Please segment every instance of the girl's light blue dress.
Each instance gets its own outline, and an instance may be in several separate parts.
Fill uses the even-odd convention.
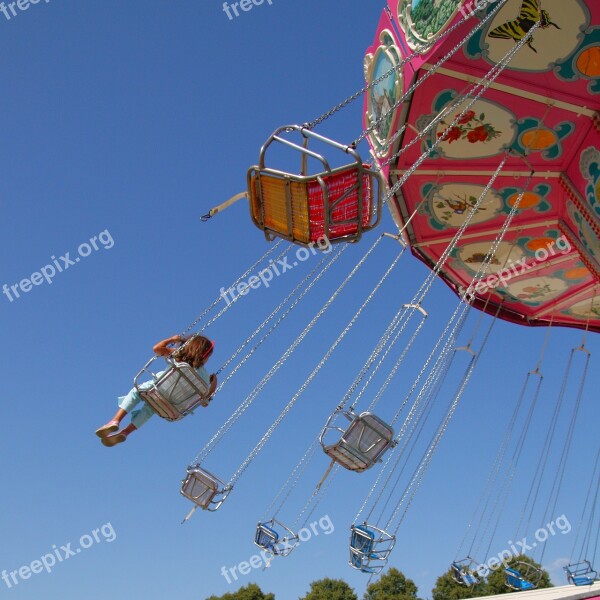
[[[131,414],[131,423],[138,429],[155,413],[142,399],[137,389],[133,388],[126,396],[119,397],[118,406],[122,409]],[[205,368],[202,366],[194,370],[203,379],[207,386],[210,386],[210,376]],[[147,389],[153,385],[151,381],[142,384],[139,388]],[[134,411],[134,408],[142,401],[143,407]],[[157,373],[157,377],[161,376],[165,371]]]

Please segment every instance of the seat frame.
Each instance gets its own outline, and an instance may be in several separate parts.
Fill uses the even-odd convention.
[[[566,566],[564,568],[569,583],[577,586],[592,585],[598,578],[598,574],[592,566],[590,561],[584,560],[577,563],[573,563]]]
[[[389,448],[393,448],[398,443],[394,438],[393,428],[371,412],[365,412],[358,414],[351,410],[334,412],[329,418],[322,431],[319,440],[324,452],[340,465],[349,470],[356,472],[363,472],[381,461],[381,457]],[[367,419],[372,421],[390,433],[387,437],[381,436],[379,441],[372,445],[365,451],[350,444],[348,440],[354,428],[363,423],[365,428],[360,435],[359,444],[367,429],[380,433],[382,432],[370,424]],[[386,444],[373,456],[369,456],[365,453],[373,449],[380,440],[386,440]],[[335,424],[340,413],[351,423],[345,429]],[[341,434],[339,440],[331,444],[327,443],[326,439],[333,431]]]
[[[349,565],[353,568],[365,573],[379,573],[386,565],[390,554],[395,544],[396,538],[384,530],[365,522],[360,525],[351,525],[350,546],[350,556]]]
[[[516,591],[529,591],[537,588],[543,575],[542,569],[538,568],[528,562],[520,561],[515,563],[510,567],[504,568],[506,586]],[[521,582],[521,585],[516,585],[510,582],[512,579],[516,579]],[[523,584],[527,584],[532,587],[523,587]]]
[[[255,545],[267,551],[274,556],[280,556],[284,557],[289,555],[299,543],[299,537],[289,528],[281,522],[273,518],[270,521],[260,522],[257,525],[254,542]],[[262,538],[267,538],[271,542],[265,543]],[[277,529],[283,530],[281,533]]]
[[[153,356],[144,366],[134,378],[134,386],[142,398],[156,414],[169,421],[177,421],[192,413],[199,406],[205,407],[209,405],[211,399],[209,395],[209,387],[196,373],[194,369],[188,363],[175,361],[172,357],[165,357],[168,367],[162,375],[158,376],[156,370],[151,368],[154,362],[163,357]],[[186,382],[196,395],[196,399],[183,401],[184,408],[182,409],[173,403],[172,396],[177,389],[180,381]],[[172,377],[177,378],[171,389],[169,396],[165,396],[161,390],[161,386]],[[152,386],[148,389],[144,389],[142,379],[146,379],[150,374]]]
[[[477,585],[482,580],[475,574],[477,570],[472,567],[479,563],[469,556],[466,558],[452,562],[451,567],[454,580],[459,584],[468,587]]]
[[[384,182],[380,173],[363,164],[361,157],[353,147],[340,144],[299,125],[287,125],[279,128],[272,134],[261,148],[259,156],[259,164],[250,168],[247,174],[248,195],[250,199],[250,210],[252,220],[257,227],[263,231],[267,241],[273,241],[276,236],[307,247],[314,245],[314,241],[310,241],[310,221],[308,225],[308,240],[302,240],[294,235],[294,230],[291,189],[292,183],[305,184],[316,182],[321,189],[324,205],[324,235],[330,243],[359,241],[363,233],[372,229],[378,225],[381,219]],[[287,231],[278,231],[265,224],[265,215],[261,179],[264,175],[285,180],[286,200]],[[301,153],[301,174],[297,175],[265,166],[265,158],[268,150],[274,141]],[[327,159],[322,155],[308,149],[309,139],[314,139],[349,155],[354,159],[353,163],[332,169]],[[325,179],[353,169],[357,174],[357,184],[347,190],[337,200],[330,202],[327,184]],[[333,210],[358,188],[357,218],[338,221],[333,220]],[[363,179],[366,175],[370,180],[372,193],[368,225],[363,225]],[[331,227],[345,224],[356,224],[357,232],[339,236],[331,235]],[[308,157],[316,159],[323,166],[323,171],[312,175],[308,174]],[[281,135],[298,131],[302,137],[302,145],[292,142]],[[261,214],[255,216],[252,205],[256,193]]]
[[[181,494],[202,509],[214,512],[219,509],[232,490],[232,486],[227,486],[217,477],[203,468],[198,464],[188,466],[186,476],[182,481]],[[196,485],[200,485],[202,491],[198,494],[194,494],[194,489]]]

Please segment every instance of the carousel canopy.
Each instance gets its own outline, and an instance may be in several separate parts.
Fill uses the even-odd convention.
[[[397,72],[369,88],[364,111],[365,126],[373,128],[368,140],[391,185],[403,182],[388,204],[398,226],[403,229],[414,255],[433,268],[468,215],[470,224],[444,264],[439,276],[459,294],[469,287],[516,202],[519,208],[475,289],[476,306],[511,321],[529,325],[554,324],[600,331],[600,115],[600,3],[595,0],[516,0],[389,0],[389,8],[382,14],[374,45],[366,52],[365,73],[368,84],[396,66]],[[503,67],[477,100],[470,90],[499,65]],[[473,209],[503,158],[508,157],[500,173],[473,214]],[[518,45],[522,45],[509,63],[504,57]],[[406,177],[425,151],[428,157]],[[438,64],[454,48],[453,56]]]

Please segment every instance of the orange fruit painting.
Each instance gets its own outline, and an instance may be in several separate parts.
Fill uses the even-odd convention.
[[[546,128],[537,128],[525,132],[522,137],[522,143],[524,147],[534,151],[538,151],[545,150],[553,146],[557,143],[557,140],[555,132]]]
[[[600,46],[593,46],[583,51],[577,60],[576,65],[578,70],[584,75],[588,77],[596,77],[600,76]]]

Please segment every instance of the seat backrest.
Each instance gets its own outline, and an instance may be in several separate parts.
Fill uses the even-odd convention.
[[[156,383],[156,387],[160,394],[172,404],[177,407],[183,407],[189,400],[198,396],[205,398],[208,396],[208,387],[205,381],[201,378],[193,367],[184,362],[176,362],[174,367],[171,367]]]
[[[361,230],[367,230],[373,214],[373,192],[370,175],[358,165],[352,164],[341,171],[322,177],[329,205],[329,239],[355,234]],[[315,181],[309,183],[308,190],[311,231],[311,237],[316,239],[326,234],[324,218],[325,204],[324,189],[316,178]],[[359,206],[361,206],[361,218],[359,222]]]
[[[351,538],[351,548],[368,556],[373,550],[375,535],[373,531],[363,526],[356,526],[353,530]]]
[[[207,384],[189,364],[182,362],[171,362],[171,367],[167,370],[148,388],[138,388],[141,396],[159,416],[171,421],[179,420],[194,410],[198,405],[207,406],[209,402],[209,389]]]
[[[387,447],[393,438],[393,429],[372,413],[362,413],[360,416],[356,417],[347,430],[343,437],[344,441],[371,460],[376,460],[384,449]]]
[[[273,529],[262,523],[258,525],[255,537],[255,543],[259,546],[268,549],[272,549],[274,545],[278,542],[279,538],[279,534]]]

